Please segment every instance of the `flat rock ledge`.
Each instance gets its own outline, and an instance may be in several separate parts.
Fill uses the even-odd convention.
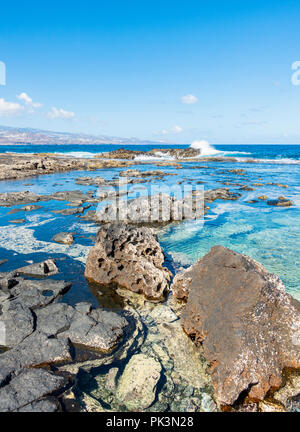
[[[143,293],[148,299],[155,300],[162,300],[169,290],[170,272],[163,266],[164,260],[164,255],[158,242],[156,237],[151,229],[147,227],[136,228],[128,225],[110,224],[109,226],[101,228],[98,232],[95,246],[91,249],[87,259],[85,276],[88,280],[101,284],[108,284],[115,283],[120,286],[137,293]]]
[[[43,367],[51,368],[56,365],[73,363],[76,348],[87,350],[103,355],[112,351],[119,343],[124,334],[124,329],[128,326],[128,322],[122,314],[102,309],[93,309],[91,304],[86,302],[77,303],[73,306],[63,303],[56,303],[69,288],[71,284],[64,281],[42,279],[38,280],[30,280],[19,277],[23,269],[25,274],[40,275],[40,270],[45,268],[39,263],[7,273],[0,273],[0,412],[7,411],[55,411],[61,409],[57,397],[63,393],[66,386],[66,380],[52,372],[44,371]]]
[[[214,246],[210,252],[182,274],[175,277],[171,288],[175,297],[187,302],[182,312],[181,321],[184,330],[201,349],[210,366],[209,370],[215,390],[215,396],[221,405],[233,405],[242,394],[256,402],[263,400],[270,391],[272,392],[283,385],[283,371],[300,368],[300,303],[287,293],[281,280],[276,276],[267,272],[262,265],[250,258],[221,246]]]
[[[105,168],[124,167],[128,167],[132,165],[132,162],[128,161],[120,161],[114,160],[106,161],[102,161],[98,159],[90,159],[80,158],[64,157],[39,154],[32,155],[24,154],[18,154],[0,153],[0,180],[11,179],[20,179],[40,175],[51,174],[57,172],[65,172],[77,170],[91,171]]]

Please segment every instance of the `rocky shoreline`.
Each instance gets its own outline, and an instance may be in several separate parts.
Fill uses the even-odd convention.
[[[58,156],[54,154],[40,153],[31,155],[19,153],[0,153],[0,180],[13,180],[42,175],[51,174],[58,172],[80,171],[94,171],[99,169],[114,168],[121,168],[149,164],[149,158],[154,157],[153,164],[159,167],[169,166],[171,167],[182,168],[181,163],[209,162],[230,163],[260,163],[260,160],[250,159],[240,160],[234,157],[212,156],[203,156],[199,160],[200,151],[191,148],[183,149],[175,149],[157,149],[146,152],[146,151],[123,150],[123,149],[97,154],[92,158],[81,158],[68,156]],[[139,159],[134,159],[141,156],[145,157],[145,160]],[[200,168],[191,166],[190,168]]]
[[[249,258],[222,247],[216,247],[185,272],[176,274],[172,283],[170,271],[163,268],[164,255],[151,229],[117,225],[109,225],[100,229],[96,243],[87,260],[86,277],[119,293],[125,300],[125,306],[120,313],[92,307],[90,303],[82,302],[71,306],[59,301],[71,285],[62,281],[51,281],[51,276],[59,272],[54,260],[50,260],[0,274],[0,296],[1,319],[6,328],[5,351],[0,356],[0,411],[45,411],[68,410],[71,401],[78,411],[150,410],[165,411],[174,397],[171,410],[181,407],[184,411],[211,410],[262,411],[281,411],[294,409],[298,406],[300,354],[300,303],[287,294],[279,277],[270,274],[259,264]],[[105,373],[95,376],[100,380],[95,391],[89,389],[96,369]],[[165,383],[158,393],[158,383],[163,379]],[[186,369],[190,361],[193,369]],[[284,378],[287,369],[289,373],[288,379]],[[181,396],[176,404],[178,390]]]
[[[85,276],[94,292],[102,298],[113,293],[120,301],[121,307],[96,307],[87,301],[69,303],[64,297],[71,289],[71,283],[61,279],[58,261],[52,258],[33,262],[0,274],[0,411],[51,412],[60,411],[110,412],[121,411],[191,412],[224,411],[300,411],[300,303],[287,293],[281,280],[251,258],[220,246],[215,246],[192,266],[183,270],[169,264],[157,236],[157,229],[181,219],[176,216],[179,206],[191,210],[198,202],[203,204],[200,214],[191,217],[197,219],[209,211],[209,205],[217,201],[238,201],[245,192],[260,186],[249,182],[244,169],[231,169],[226,175],[238,176],[239,181],[221,181],[225,187],[190,192],[192,200],[165,195],[128,199],[125,221],[111,216],[122,213],[122,189],[112,189],[125,179],[130,184],[164,180],[165,176],[176,175],[159,169],[143,171],[131,166],[143,164],[134,160],[139,152],[119,151],[92,159],[77,159],[49,156],[23,157],[12,155],[0,155],[1,179],[21,179],[29,176],[76,170],[90,171],[105,168],[130,168],[121,172],[120,178],[106,180],[100,176],[84,176],[76,178],[76,184],[99,188],[91,190],[54,191],[48,195],[26,191],[0,194],[0,207],[12,208],[8,214],[30,214],[39,210],[46,201],[64,202],[65,207],[50,209],[57,216],[95,222],[100,225],[94,246],[90,248],[85,267]],[[194,151],[174,149],[172,156],[177,162],[154,162],[159,166],[166,164],[179,169],[181,159],[198,157]],[[275,200],[260,194],[255,202],[278,207],[292,207],[293,201],[280,195]],[[76,233],[66,231],[51,233],[53,242],[68,247],[73,244]],[[98,211],[90,209],[109,198],[118,198],[115,202],[106,204]],[[8,221],[15,224],[27,222],[23,217]],[[8,265],[6,257],[0,257],[0,266]],[[279,188],[288,188],[285,184],[271,183]],[[153,213],[158,217],[151,221]]]

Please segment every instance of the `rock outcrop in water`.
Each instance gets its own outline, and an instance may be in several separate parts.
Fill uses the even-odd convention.
[[[151,156],[156,158],[160,156],[162,157],[169,156],[179,159],[190,158],[199,156],[202,152],[198,149],[190,148],[181,149],[183,148],[163,149],[155,149],[148,151],[137,151],[133,150],[119,149],[114,151],[103,153],[98,154],[96,158],[118,159],[122,159],[133,160],[139,156]]]
[[[76,158],[68,157],[56,157],[53,155],[47,155],[37,154],[33,156],[26,154],[0,154],[0,180],[9,179],[19,179],[38,175],[51,174],[57,172],[64,172],[78,170],[95,170],[103,168],[126,167],[131,166],[132,162],[128,161],[102,161],[95,159]]]
[[[153,149],[149,151],[138,151],[122,150],[122,149],[115,151],[107,153],[102,153],[101,156],[102,157],[126,159],[133,159],[137,156],[142,156],[163,157],[168,156],[166,157],[171,157],[176,159],[180,159],[191,158],[199,156],[201,153],[200,149],[188,148],[173,148],[167,149],[164,148],[160,149]]]
[[[282,373],[285,368],[300,368],[300,303],[285,292],[285,287],[278,277],[267,272],[264,267],[247,256],[236,253],[221,246],[216,246],[184,274],[176,277],[172,286],[173,293],[179,298],[188,300],[181,317],[183,329],[202,349],[205,357],[209,364],[216,397],[222,405],[231,405],[238,399],[242,392],[248,393],[248,396],[254,400],[263,400],[269,391],[278,388],[282,385]]]
[[[95,246],[91,250],[87,259],[85,275],[88,280],[103,284],[115,283],[136,293],[143,293],[148,299],[161,300],[168,290],[170,278],[170,272],[163,266],[164,260],[164,255],[158,242],[151,229],[146,227],[136,228],[126,225],[111,224],[108,227],[100,228]]]

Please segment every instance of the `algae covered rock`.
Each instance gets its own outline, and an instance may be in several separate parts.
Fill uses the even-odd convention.
[[[136,354],[131,358],[124,371],[119,381],[116,396],[129,410],[142,410],[151,406],[155,399],[157,386],[161,376],[161,371],[162,369],[160,363],[154,359],[143,354]]]

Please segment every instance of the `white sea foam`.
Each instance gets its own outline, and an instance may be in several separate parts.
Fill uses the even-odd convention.
[[[14,251],[21,254],[42,253],[42,252],[50,254],[65,254],[80,262],[85,263],[91,246],[86,246],[75,244],[69,246],[51,242],[42,241],[35,238],[34,234],[34,230],[28,227],[14,226],[9,226],[4,226],[0,227],[0,242],[5,249]]]
[[[95,153],[89,152],[77,151],[79,152],[64,152],[66,153],[60,152],[55,152],[54,154],[61,156],[66,156],[78,158],[93,158],[95,155]]]
[[[190,147],[194,149],[201,150],[201,156],[209,156],[213,155],[221,153],[220,152],[220,151],[216,149],[207,142],[208,141],[203,140],[197,141],[193,141]]]
[[[281,164],[296,165],[300,164],[300,160],[296,159],[287,158],[277,159],[263,159],[253,158],[254,161],[258,163],[275,164]],[[245,158],[239,158],[238,156],[237,160],[240,162],[245,162],[248,160]]]
[[[151,156],[147,155],[141,155],[135,156],[134,160],[137,161],[150,161],[148,162],[155,161],[168,160],[175,160],[175,158],[167,154],[160,152],[155,152],[155,155]]]
[[[244,154],[244,155],[251,154],[251,152],[235,151],[229,151],[219,150],[214,147],[206,141],[204,140],[196,141],[198,140],[194,141],[193,141],[190,147],[195,149],[199,149],[201,151],[200,156],[200,158],[204,156],[212,156],[216,155],[223,156],[227,155]]]

